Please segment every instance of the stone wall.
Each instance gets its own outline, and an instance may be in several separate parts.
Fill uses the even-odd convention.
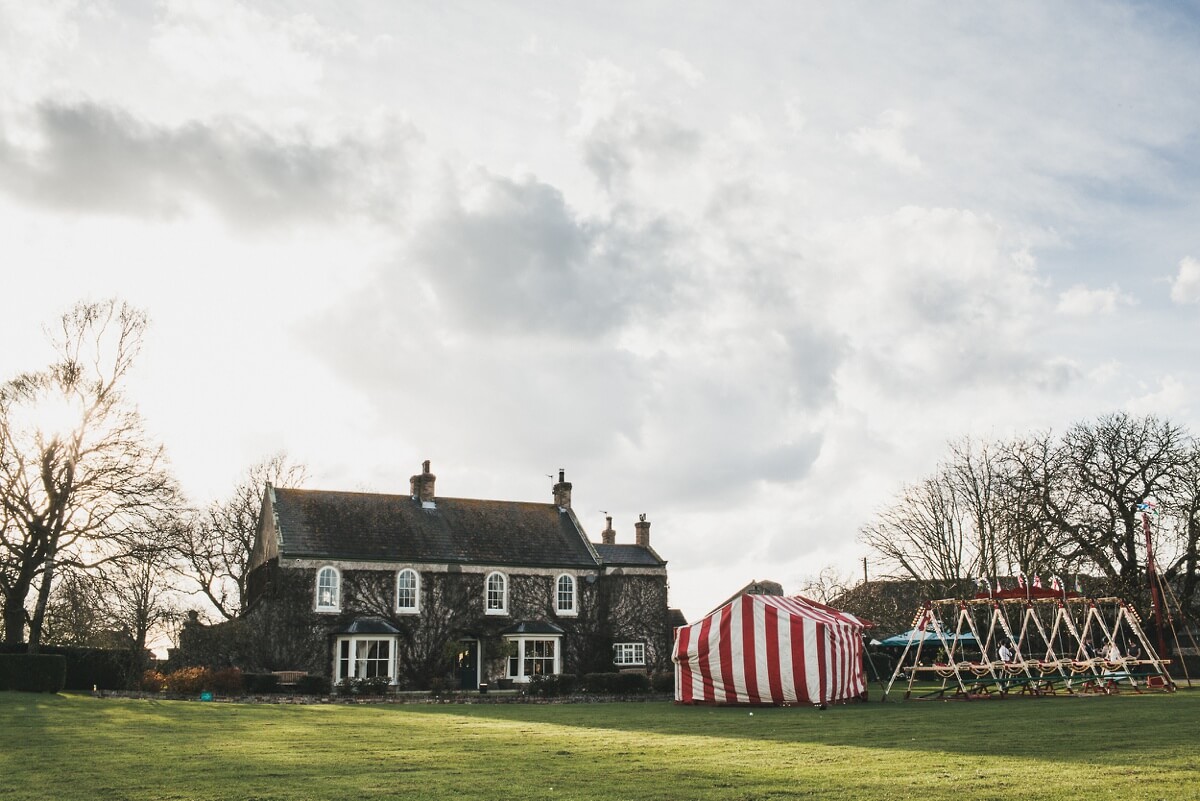
[[[212,626],[188,623],[180,635],[180,664],[235,665],[247,671],[298,670],[328,676],[333,674],[332,637],[358,617],[377,617],[398,629],[399,685],[406,688],[424,688],[451,671],[452,655],[462,637],[479,640],[485,681],[504,677],[507,649],[501,632],[520,621],[546,621],[561,627],[563,672],[580,673],[613,671],[612,642],[645,641],[648,670],[670,670],[670,633],[667,621],[667,585],[665,575],[576,575],[578,616],[559,616],[555,609],[555,575],[504,570],[509,580],[509,615],[500,616],[484,614],[484,573],[420,571],[420,614],[403,614],[395,612],[395,571],[347,570],[342,573],[342,612],[333,615],[313,611],[316,569],[281,568],[274,559],[256,569],[248,579],[257,592],[245,618]]]

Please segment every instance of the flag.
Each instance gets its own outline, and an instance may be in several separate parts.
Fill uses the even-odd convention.
[[[1035,588],[1041,588],[1042,586],[1040,575],[1035,575],[1032,586]]]
[[[1078,593],[1083,593],[1080,576],[1078,573],[1075,580],[1075,591]]]
[[[1057,591],[1061,591],[1063,588],[1062,582],[1058,576],[1053,576],[1051,580],[1051,589]]]
[[[999,594],[1000,593],[1002,592],[1002,588],[999,579],[997,578],[995,586],[995,593]]]
[[[1025,576],[1023,572],[1018,574],[1017,581],[1018,579],[1018,588],[1026,588],[1026,581]]]

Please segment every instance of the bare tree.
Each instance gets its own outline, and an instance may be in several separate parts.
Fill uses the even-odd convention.
[[[269,483],[278,487],[296,487],[307,481],[307,468],[302,464],[291,462],[285,452],[280,452],[253,465],[245,473],[228,498],[213,503],[195,518],[178,528],[174,540],[174,550],[182,561],[186,575],[224,619],[233,619],[245,613],[247,565],[255,540],[265,485]]]
[[[101,648],[114,648],[127,647],[128,642],[118,642],[102,582],[98,574],[67,565],[58,571],[58,579],[52,591],[43,625],[43,639],[45,643]]]
[[[1087,572],[1104,576],[1110,590],[1135,599],[1143,590],[1145,560],[1142,510],[1158,502],[1155,550],[1189,603],[1196,593],[1200,526],[1200,446],[1183,428],[1152,416],[1138,418],[1121,413],[1074,425],[1059,437],[1045,431],[1004,444],[982,445],[965,440],[952,445],[949,460],[930,478],[909,488],[862,530],[864,538],[888,566],[907,577],[934,585],[980,572],[984,575]]]
[[[918,483],[904,488],[896,500],[877,515],[875,520],[862,527],[862,537],[883,559],[884,569],[899,567],[901,577],[908,577],[928,585],[931,592],[939,592],[969,576],[976,562],[975,537],[970,528],[970,518],[964,509],[955,484],[942,469],[937,474]]]
[[[1073,488],[1077,499],[1075,513],[1064,529],[1069,541],[1111,580],[1116,581],[1126,591],[1133,591],[1141,582],[1143,558],[1138,554],[1144,540],[1139,508],[1143,504],[1170,495],[1186,461],[1186,435],[1179,427],[1151,416],[1137,418],[1121,413],[1100,418],[1095,424],[1077,424],[1064,435],[1062,445],[1066,483]]]
[[[42,371],[24,374],[0,386],[0,504],[7,518],[0,547],[3,551],[2,584],[6,643],[20,642],[27,620],[29,651],[37,653],[56,565],[64,559],[92,565],[113,557],[124,534],[174,499],[175,487],[165,470],[162,449],[149,443],[137,412],[120,391],[141,345],[146,325],[145,313],[114,301],[78,305],[63,316],[52,338],[57,360]],[[38,589],[33,613],[29,615],[24,605],[36,581]]]
[[[844,575],[833,565],[826,565],[814,576],[810,576],[803,580],[800,591],[802,595],[818,602],[829,604],[835,599],[845,594],[853,584],[852,578]]]

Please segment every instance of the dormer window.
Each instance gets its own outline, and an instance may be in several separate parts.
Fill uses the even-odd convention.
[[[485,615],[508,615],[508,589],[507,578],[502,572],[493,572],[488,574],[485,580]]]
[[[316,612],[340,612],[340,575],[338,569],[332,566],[325,566],[318,570],[316,584]]]
[[[397,574],[396,595],[396,612],[406,614],[419,614],[419,574],[413,569],[404,569]]]
[[[564,574],[559,576],[556,581],[556,613],[561,616],[574,616],[578,614],[577,604],[576,581],[574,576]]]

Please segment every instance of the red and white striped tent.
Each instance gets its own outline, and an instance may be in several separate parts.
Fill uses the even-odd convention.
[[[862,697],[867,687],[862,661],[863,629],[871,624],[849,614],[799,596],[740,595],[695,624],[677,628],[673,655],[676,682],[675,697],[676,703],[776,705],[794,703],[825,704]]]

